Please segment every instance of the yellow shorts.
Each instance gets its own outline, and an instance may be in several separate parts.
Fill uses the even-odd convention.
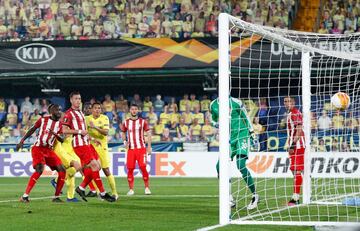
[[[71,167],[70,165],[72,161],[78,161],[80,164],[80,160],[76,155],[73,150],[72,146],[68,147],[68,145],[64,145],[60,143],[62,142],[56,142],[55,146],[54,147],[54,151],[56,154],[61,160],[65,168],[67,169]]]
[[[93,145],[97,153],[98,153],[101,166],[101,168],[109,168],[110,166],[110,159],[108,151],[108,147],[104,148],[102,146],[98,145]]]

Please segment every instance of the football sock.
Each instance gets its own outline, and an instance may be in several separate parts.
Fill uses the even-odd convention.
[[[93,178],[92,171],[90,168],[85,168],[83,172],[84,174],[84,178],[81,184],[80,185],[82,188],[79,189],[85,189],[89,183],[90,183]]]
[[[128,169],[127,179],[128,179],[129,188],[132,189],[133,189],[134,183],[134,174],[133,176],[134,169]]]
[[[34,186],[41,175],[41,174],[35,171],[31,176],[29,180],[28,184],[26,188],[25,194],[30,194],[31,191]]]
[[[67,187],[67,197],[68,199],[72,199],[74,198],[75,188],[75,176],[70,177],[67,172],[67,174],[66,178],[65,183]]]
[[[94,180],[93,180],[89,183],[88,187],[89,186],[90,191],[94,192],[98,192],[99,191],[95,184]]]
[[[100,177],[99,171],[92,171],[92,173],[93,179],[100,192],[100,193],[105,192],[105,190],[103,186],[103,184]]]
[[[299,194],[300,194],[301,184],[302,186],[302,174],[300,173],[295,173],[294,180],[294,193]]]
[[[238,156],[237,161],[237,167],[240,171],[245,182],[252,193],[253,194],[255,194],[256,193],[255,186],[253,179],[251,175],[246,166],[246,159],[244,158],[239,158]]]
[[[56,187],[55,196],[59,196],[64,184],[66,172],[65,171],[61,171],[59,172],[58,173],[57,183]]]
[[[112,195],[117,195],[116,184],[115,185],[115,180],[113,175],[109,175],[108,177],[107,175],[107,179],[111,189],[112,193]]]
[[[149,175],[147,171],[146,166],[142,166],[144,167],[140,167],[142,174],[145,186],[145,187],[149,187]]]

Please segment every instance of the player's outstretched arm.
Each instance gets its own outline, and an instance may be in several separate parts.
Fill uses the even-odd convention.
[[[17,151],[23,147],[23,145],[24,141],[28,138],[37,130],[37,126],[33,125],[35,126],[33,126],[28,130],[24,136],[16,146],[16,151]]]

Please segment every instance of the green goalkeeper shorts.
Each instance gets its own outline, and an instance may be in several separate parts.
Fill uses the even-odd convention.
[[[233,142],[231,142],[231,159],[232,161],[234,157],[238,155],[239,156],[242,158],[246,158],[247,159],[249,151],[249,139],[247,138],[239,138],[241,139],[237,139]]]

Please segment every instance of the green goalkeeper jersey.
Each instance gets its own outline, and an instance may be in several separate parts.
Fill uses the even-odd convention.
[[[232,159],[235,155],[248,155],[249,149],[249,140],[250,134],[253,130],[252,124],[248,116],[245,108],[241,100],[232,97],[231,96],[229,100],[231,117],[230,120],[230,128],[231,132],[230,137],[231,151],[231,155]],[[213,122],[218,123],[219,115],[219,102],[218,98],[211,102],[210,107]]]

